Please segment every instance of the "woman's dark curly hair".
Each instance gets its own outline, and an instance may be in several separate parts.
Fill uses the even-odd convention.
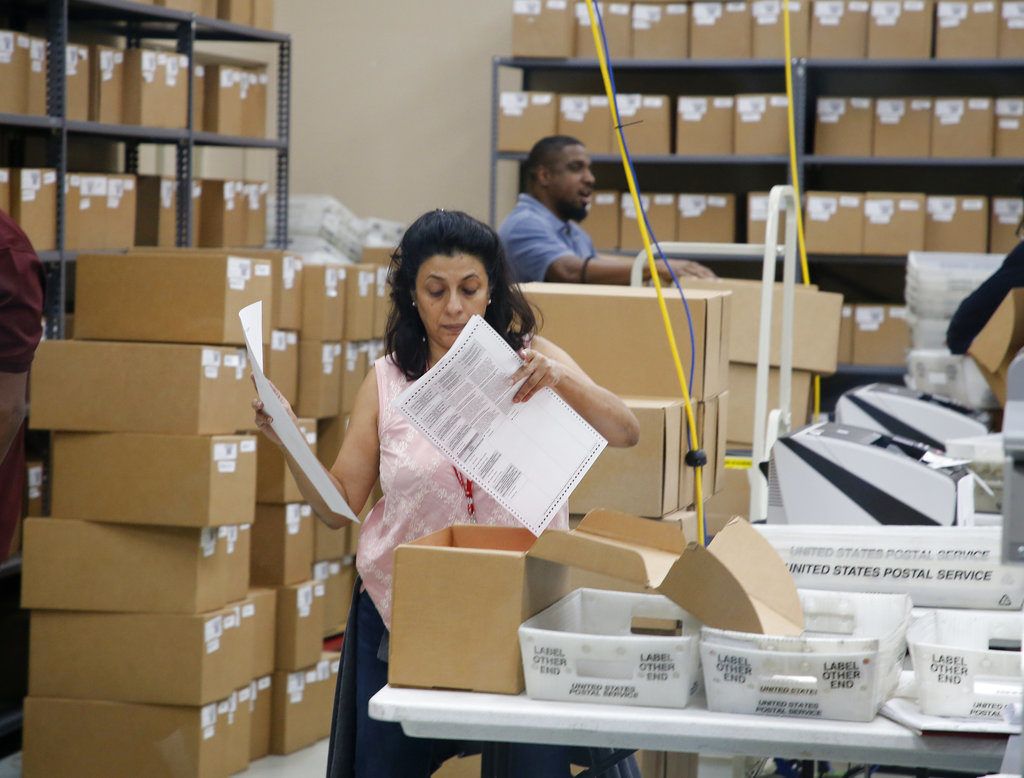
[[[513,283],[503,247],[496,232],[487,225],[462,212],[435,210],[423,215],[410,225],[392,258],[389,272],[391,307],[385,333],[386,351],[409,380],[419,379],[427,370],[428,350],[424,327],[417,310],[413,305],[418,270],[425,261],[437,255],[452,256],[465,253],[479,259],[486,269],[490,294],[490,302],[485,313],[485,320],[500,334],[513,349],[519,350],[534,332],[537,325],[535,314],[517,284]]]

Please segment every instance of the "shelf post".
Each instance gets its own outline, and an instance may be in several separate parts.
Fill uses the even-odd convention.
[[[59,118],[59,126],[49,133],[47,145],[47,164],[56,170],[56,222],[55,241],[59,261],[48,266],[46,274],[46,336],[53,339],[63,338],[65,330],[65,313],[67,294],[67,258],[65,254],[65,225],[66,203],[65,187],[67,148],[65,65],[68,37],[68,0],[47,0],[47,72],[46,97],[48,116]]]
[[[192,197],[194,162],[194,101],[195,97],[194,54],[196,31],[194,14],[189,20],[178,25],[176,47],[177,53],[185,55],[188,62],[186,70],[187,84],[187,130],[185,138],[177,142],[175,160],[176,170],[176,246],[181,247],[193,246],[194,228],[192,221]]]
[[[291,81],[291,41],[287,40],[279,43],[277,111],[278,139],[284,144],[276,152],[276,165],[275,229],[273,239],[277,249],[287,249],[289,238],[288,212],[290,164],[289,153],[290,147]]]

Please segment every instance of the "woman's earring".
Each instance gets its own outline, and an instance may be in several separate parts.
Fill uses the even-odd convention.
[[[490,305],[492,301],[492,300],[490,297],[487,304]]]
[[[417,307],[417,304],[415,300],[413,300],[412,303],[412,307]]]

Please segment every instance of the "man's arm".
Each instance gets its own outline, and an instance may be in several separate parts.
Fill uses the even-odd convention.
[[[26,405],[25,401],[28,373],[8,373],[0,372],[0,463],[5,459],[11,444],[17,434],[26,415]]]
[[[597,254],[586,263],[585,278],[583,274],[584,259],[573,255],[561,256],[549,265],[545,277],[545,281],[554,282],[623,285],[629,285],[634,260],[630,258]],[[696,262],[679,259],[669,259],[677,277],[717,278],[709,268]],[[671,277],[664,264],[658,261],[659,277],[664,281],[670,281]],[[643,268],[643,278],[646,282],[651,277],[646,262]]]

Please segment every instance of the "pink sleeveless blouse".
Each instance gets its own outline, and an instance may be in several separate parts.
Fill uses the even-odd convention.
[[[393,552],[397,546],[456,524],[473,523],[469,517],[466,497],[451,463],[392,406],[393,400],[411,384],[389,357],[381,357],[374,363],[379,399],[380,484],[384,495],[374,506],[360,528],[356,565],[364,585],[389,630],[392,599]],[[520,526],[516,519],[482,489],[475,485],[476,524]],[[568,508],[566,503],[552,521],[550,527],[556,529],[568,529]]]

